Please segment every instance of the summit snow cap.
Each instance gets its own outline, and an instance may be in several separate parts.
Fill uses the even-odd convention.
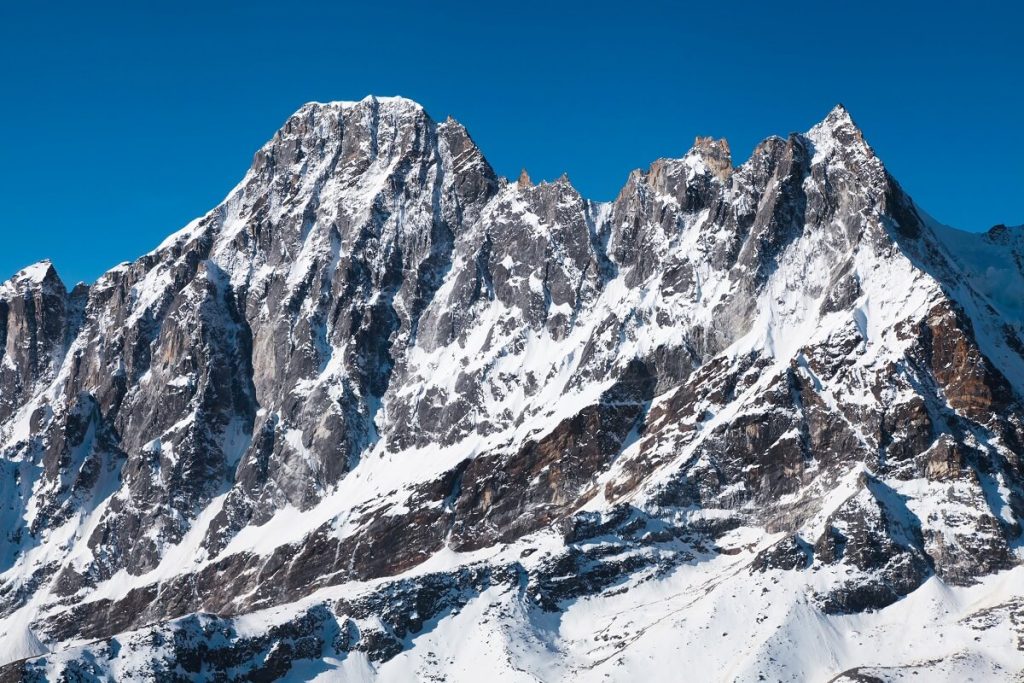
[[[6,282],[1,286],[10,287],[34,287],[44,286],[63,290],[64,285],[50,259],[43,259],[18,271]]]
[[[811,128],[804,136],[813,143],[815,150],[814,163],[820,161],[828,156],[837,148],[847,149],[859,154],[874,157],[874,153],[866,141],[862,131],[857,125],[844,105],[838,103],[822,121]]]

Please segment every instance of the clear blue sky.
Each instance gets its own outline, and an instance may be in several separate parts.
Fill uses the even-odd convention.
[[[890,169],[923,207],[941,222],[980,231],[996,223],[1024,224],[1024,12],[1018,3],[821,2],[501,2],[202,2],[0,2],[0,204],[0,280],[35,260],[50,256],[67,282],[95,279],[103,270],[152,249],[164,236],[213,207],[244,174],[254,151],[304,102],[398,94],[418,100],[438,119],[450,114],[465,124],[499,173],[514,176],[525,166],[535,179],[553,179],[565,171],[587,197],[612,199],[632,168],[646,166],[657,157],[683,155],[697,133],[728,137],[738,164],[764,136],[806,130],[839,101],[846,105]]]

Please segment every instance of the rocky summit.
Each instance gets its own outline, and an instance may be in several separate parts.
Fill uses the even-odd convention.
[[[412,100],[369,97],[360,102],[307,103],[258,151],[245,177],[222,203],[142,257],[69,290],[48,261],[27,267],[0,288],[0,680],[133,681],[333,680],[564,681],[767,681],[1013,680],[1024,667],[1024,226],[968,234],[936,223],[901,189],[841,105],[806,133],[766,139],[738,166],[725,141],[699,137],[689,152],[631,173],[614,202],[591,202],[565,176],[549,183],[499,178],[460,123],[434,120]]]

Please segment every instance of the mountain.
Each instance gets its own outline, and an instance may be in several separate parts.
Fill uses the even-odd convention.
[[[33,265],[0,286],[0,658],[4,680],[675,680],[682,664],[696,680],[890,680],[919,673],[926,680],[1006,680],[1024,667],[1024,322],[1024,227],[965,233],[937,224],[899,187],[841,105],[805,134],[767,138],[737,167],[725,141],[699,137],[687,154],[632,173],[614,202],[590,202],[565,177],[545,183],[499,178],[460,123],[435,121],[412,100],[368,97],[361,102],[307,103],[258,151],[246,176],[221,204],[145,255],[69,292],[49,262]]]

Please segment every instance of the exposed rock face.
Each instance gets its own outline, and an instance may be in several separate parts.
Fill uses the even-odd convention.
[[[222,204],[141,258],[69,293],[49,263],[35,264],[0,286],[0,572],[0,631],[8,677],[235,678],[262,680],[338,669],[369,676],[412,661],[416,675],[453,675],[456,670],[413,641],[493,606],[484,632],[537,651],[501,650],[510,669],[546,678],[602,676],[663,618],[616,636],[595,628],[582,655],[570,629],[553,635],[549,619],[570,619],[578,602],[615,603],[707,570],[701,594],[748,582],[785,603],[822,617],[888,608],[936,582],[967,588],[1019,566],[1024,509],[1024,230],[999,226],[983,236],[959,233],[929,220],[891,178],[842,106],[806,134],[768,139],[735,168],[726,142],[701,137],[682,159],[664,159],[631,174],[616,201],[602,205],[583,198],[565,177],[549,184],[497,177],[462,125],[432,120],[418,104],[399,98],[368,98],[358,103],[307,104],[257,153],[246,177]],[[791,675],[774,634],[744,635],[761,649],[747,674]],[[824,670],[854,678],[860,665],[834,654]],[[996,624],[1016,620],[1010,601]]]

